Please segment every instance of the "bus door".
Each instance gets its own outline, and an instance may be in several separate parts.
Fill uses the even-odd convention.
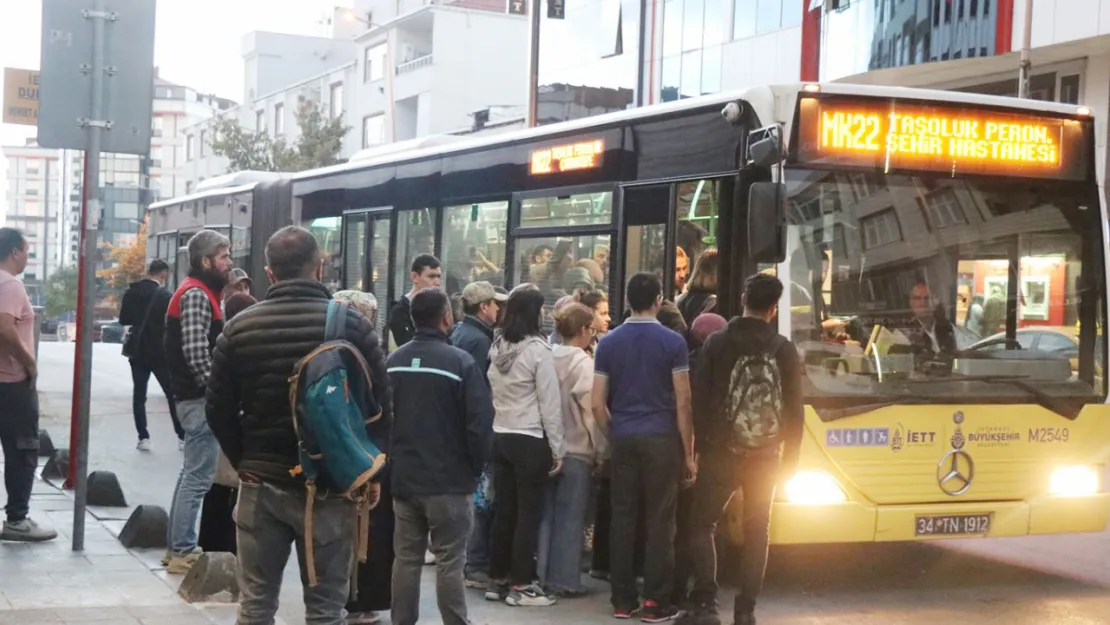
[[[618,284],[623,286],[632,275],[641,272],[653,272],[658,274],[664,283],[664,292],[670,293],[673,288],[673,273],[674,261],[673,254],[668,255],[668,226],[672,213],[673,189],[670,184],[661,185],[626,187],[623,191],[623,222],[619,249],[614,251],[616,265],[622,273],[618,277]],[[614,293],[613,318],[624,319],[624,288],[616,288]],[[672,276],[670,281],[666,280],[668,275]]]

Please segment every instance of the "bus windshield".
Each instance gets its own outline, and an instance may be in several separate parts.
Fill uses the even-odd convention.
[[[1105,396],[1103,320],[1105,291],[1102,227],[1094,184],[994,177],[953,177],[932,173],[898,174],[790,169],[785,173],[788,193],[788,289],[779,310],[789,310],[792,336],[805,362],[807,399],[816,405],[890,402],[935,403],[963,402],[1034,403],[1046,397],[1091,401]]]

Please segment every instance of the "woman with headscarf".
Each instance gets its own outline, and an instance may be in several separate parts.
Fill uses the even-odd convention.
[[[238,497],[239,481],[238,475],[221,450],[218,459],[217,468],[212,485],[204,497],[198,536],[198,545],[203,551],[237,553],[236,525],[232,513]],[[245,309],[258,302],[247,292],[234,292],[223,302],[225,318],[228,322]]]
[[[392,595],[391,581],[394,556],[393,542],[394,518],[389,473],[391,468],[388,462],[380,474],[381,493],[379,502],[370,515],[369,548],[366,562],[357,564],[357,586],[346,604],[349,624],[377,623],[382,619],[378,613],[390,610]],[[378,305],[374,294],[353,290],[335,292],[333,298],[338,301],[346,301],[368,319],[372,327],[376,326]]]

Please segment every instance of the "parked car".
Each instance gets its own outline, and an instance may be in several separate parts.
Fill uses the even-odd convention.
[[[95,322],[95,326],[93,340],[108,343],[117,343],[121,344],[123,341],[124,330],[122,325],[116,320],[110,321],[101,321]]]

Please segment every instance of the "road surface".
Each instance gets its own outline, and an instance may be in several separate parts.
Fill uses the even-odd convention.
[[[1022,625],[1110,625],[1110,533],[1007,539],[949,541],[927,544],[859,545],[773,548],[766,590],[760,609],[761,623],[788,625],[933,625],[939,623]],[[151,380],[148,408],[154,451],[139,453],[131,413],[131,379],[127,361],[120,354],[120,345],[97,345],[94,349],[90,470],[105,469],[117,473],[130,505],[152,503],[168,507],[181,459],[158,382]],[[581,599],[565,600],[553,608],[515,609],[482,601],[478,594],[469,595],[474,624],[608,623],[607,586],[596,582],[594,595]],[[40,386],[46,412],[64,420],[43,419],[59,447],[67,443],[73,355],[73,344],[43,343],[40,348]],[[282,615],[288,623],[303,622],[303,608],[299,600],[299,580],[291,569],[284,588]],[[439,623],[434,601],[434,584],[429,566],[425,576],[423,603],[428,622]],[[96,510],[98,515],[125,520],[129,510]],[[722,602],[731,605],[731,596],[722,592]]]

